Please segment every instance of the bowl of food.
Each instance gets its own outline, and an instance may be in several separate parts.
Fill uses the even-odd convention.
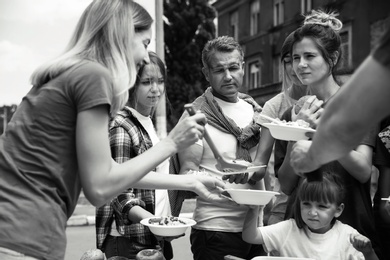
[[[299,121],[297,122],[287,122],[279,121],[281,122],[277,124],[275,123],[267,123],[261,124],[265,127],[269,129],[272,136],[276,139],[288,141],[292,141],[307,140],[309,139],[309,136],[307,136],[307,133],[315,133],[316,131],[317,130],[311,128],[307,125]]]
[[[137,253],[135,260],[166,260],[163,254],[163,253],[156,249],[144,249]],[[109,258],[108,260],[110,260]]]
[[[168,216],[162,217],[154,217],[148,218],[141,220],[141,224],[148,227],[152,233],[159,236],[168,237],[173,236],[171,237],[179,236],[185,233],[188,227],[195,225],[197,223],[193,219],[180,217]]]
[[[279,195],[279,192],[261,190],[245,189],[226,189],[225,191],[229,193],[230,197],[237,203],[239,204],[252,205],[266,205],[275,195]]]

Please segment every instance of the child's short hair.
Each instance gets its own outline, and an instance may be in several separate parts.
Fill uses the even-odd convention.
[[[313,201],[327,203],[334,203],[339,206],[344,201],[345,195],[345,189],[341,179],[337,175],[326,172],[322,172],[322,180],[316,181],[308,181],[307,178],[303,178],[299,185],[297,189],[296,198],[294,204],[294,217],[299,228],[303,228],[305,225],[301,216],[300,201]],[[331,222],[334,223],[335,219]]]

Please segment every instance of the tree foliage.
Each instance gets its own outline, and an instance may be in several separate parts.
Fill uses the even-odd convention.
[[[215,27],[214,20],[216,16],[214,8],[209,4],[209,0],[164,0],[164,14],[165,18],[164,27],[165,53],[165,60],[168,74],[166,82],[167,95],[173,109],[166,109],[171,112],[168,118],[168,131],[176,124],[182,113],[184,104],[191,102],[197,97],[203,93],[208,84],[202,73],[201,53],[204,46],[207,41],[215,37]]]

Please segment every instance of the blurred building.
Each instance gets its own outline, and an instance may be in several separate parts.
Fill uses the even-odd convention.
[[[255,98],[258,103],[262,105],[281,90],[281,77],[280,50],[286,36],[301,25],[303,21],[303,15],[314,9],[321,9],[325,11],[333,10],[339,13],[338,17],[344,24],[341,32],[343,57],[338,75],[343,82],[360,64],[368,54],[386,28],[390,26],[390,0],[385,0],[219,0],[212,3],[217,11],[217,35],[231,35],[243,46],[245,54],[245,83],[246,89],[242,90]]]

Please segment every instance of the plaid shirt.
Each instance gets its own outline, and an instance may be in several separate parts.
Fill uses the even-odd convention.
[[[103,243],[105,239],[110,232],[113,221],[116,221],[117,231],[123,236],[131,239],[134,250],[137,251],[147,248],[155,247],[158,243],[154,236],[148,228],[139,223],[132,223],[128,217],[128,212],[132,207],[137,205],[154,214],[155,206],[155,194],[154,190],[135,189],[130,188],[115,198],[109,203],[101,207],[96,210],[96,237],[97,248],[102,249]],[[152,142],[147,132],[136,118],[127,106],[125,109],[121,111],[114,117],[109,126],[111,153],[114,160],[120,164],[144,152],[153,146]]]

